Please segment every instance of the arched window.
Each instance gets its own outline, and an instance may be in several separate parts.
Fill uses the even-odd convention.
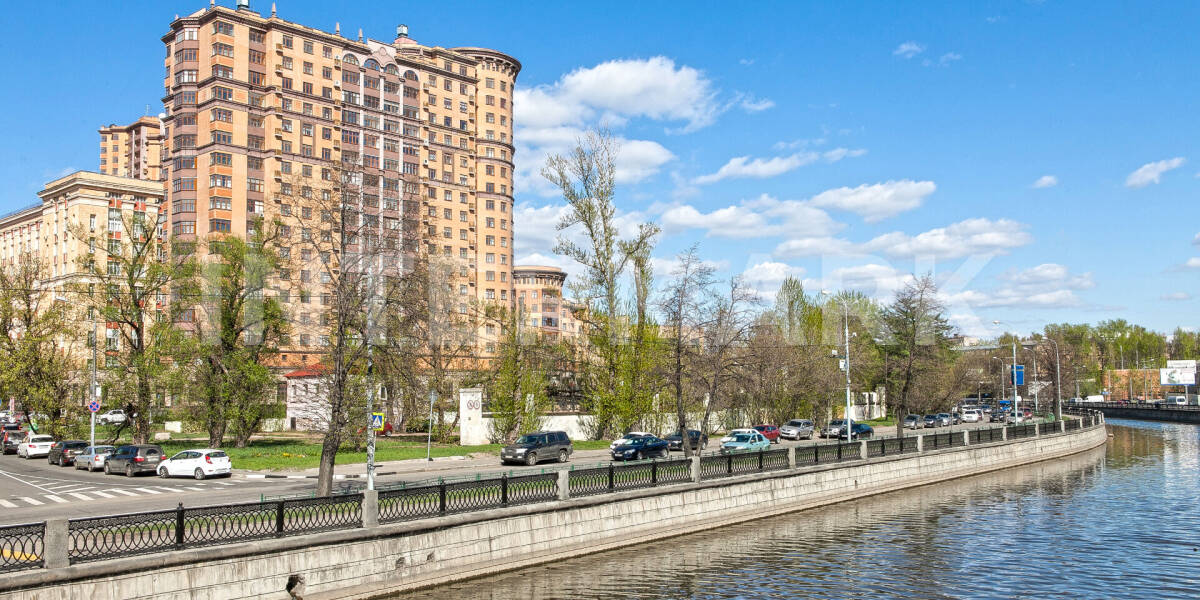
[[[418,81],[419,79],[416,73],[411,70],[405,72],[403,77],[405,80]]]
[[[386,73],[394,75],[398,74],[398,68],[393,64],[388,64],[384,69]]]
[[[379,63],[372,58],[368,58],[364,63],[364,67],[368,69],[379,71],[380,70]]]
[[[354,55],[350,54],[346,54],[343,58],[343,62],[346,64],[355,65],[359,65],[359,61]]]

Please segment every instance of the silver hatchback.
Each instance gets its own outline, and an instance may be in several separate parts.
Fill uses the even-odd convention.
[[[792,440],[811,439],[814,433],[814,425],[813,421],[805,419],[794,419],[779,427],[780,438]]]

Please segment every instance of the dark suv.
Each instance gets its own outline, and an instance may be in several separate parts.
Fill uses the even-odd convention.
[[[47,457],[48,464],[56,464],[62,467],[73,465],[76,456],[84,451],[88,445],[87,441],[73,440],[66,440],[56,442],[52,445]]]
[[[513,444],[504,447],[501,452],[501,458],[502,464],[512,462],[521,462],[527,465],[534,465],[540,461],[555,458],[560,462],[566,462],[569,458],[573,451],[573,445],[564,431],[539,431],[522,436]]]
[[[3,448],[2,453],[6,455],[9,454],[16,454],[18,445],[27,435],[26,431],[18,428],[10,429],[6,425],[0,438],[2,438]]]
[[[105,474],[123,473],[130,478],[141,472],[156,472],[163,456],[163,450],[157,445],[148,445],[128,445],[119,447],[116,452],[108,457],[104,465]]]

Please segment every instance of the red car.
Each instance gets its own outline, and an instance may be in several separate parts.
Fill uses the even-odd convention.
[[[766,439],[772,443],[779,443],[780,434],[779,427],[772,425],[758,425],[753,428],[761,433]]]

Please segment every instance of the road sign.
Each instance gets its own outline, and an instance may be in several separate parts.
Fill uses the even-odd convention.
[[[1016,365],[1011,367],[1012,371],[1010,378],[1010,382],[1014,385],[1024,385],[1024,365]]]
[[[384,428],[384,413],[380,412],[372,412],[370,420],[370,426],[373,430],[378,431],[382,431]]]
[[[97,413],[100,408],[100,404],[97,400],[93,400],[88,404],[88,408],[91,413]]]

